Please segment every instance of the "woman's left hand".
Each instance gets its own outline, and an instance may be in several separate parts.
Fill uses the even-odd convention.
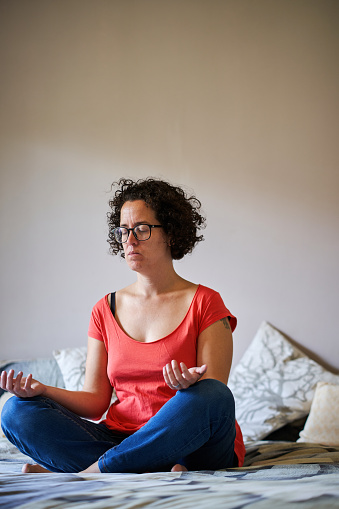
[[[163,373],[164,379],[166,383],[171,389],[175,390],[179,390],[186,389],[190,386],[194,384],[206,373],[207,369],[207,365],[205,364],[199,367],[193,367],[188,369],[182,361],[180,364],[180,368],[177,360],[172,360],[171,363],[166,364],[163,368]]]

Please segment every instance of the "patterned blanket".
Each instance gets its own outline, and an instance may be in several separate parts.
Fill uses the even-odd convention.
[[[326,509],[339,508],[339,447],[327,447],[309,444],[258,442],[248,445],[245,467],[212,472],[211,471],[178,473],[120,474],[20,474],[20,464],[28,459],[0,440],[0,507],[33,509],[52,508],[79,509],[85,508],[98,509],[118,508],[123,509],[173,509],[206,509],[206,507],[229,509],[271,509]]]
[[[262,466],[269,466],[287,464],[289,465],[314,463],[323,464],[336,464],[339,468],[339,447],[333,447],[316,444],[289,442],[273,442],[262,441],[260,442],[255,442],[251,445],[247,445],[244,466],[243,468]]]

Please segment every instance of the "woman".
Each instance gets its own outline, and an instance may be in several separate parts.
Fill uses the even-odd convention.
[[[236,325],[236,319],[226,308],[217,292],[182,279],[174,270],[173,260],[183,258],[203,237],[197,234],[205,221],[199,212],[200,202],[194,197],[188,197],[182,189],[161,180],[149,178],[136,181],[121,179],[110,203],[111,211],[108,216],[110,249],[112,254],[121,254],[132,271],[136,272],[136,281],[131,285],[103,298],[94,306],[90,322],[85,382],[83,390],[76,392],[44,385],[20,372],[15,378],[13,371],[1,375],[1,387],[17,396],[7,402],[2,415],[2,426],[7,438],[23,452],[33,458],[38,464],[24,466],[23,472],[141,472],[172,470],[212,470],[242,465],[245,452],[240,429],[235,420],[233,397],[227,386],[232,357],[232,332]],[[98,424],[84,419],[99,419],[109,406],[113,386],[119,399],[110,406],[106,419]]]

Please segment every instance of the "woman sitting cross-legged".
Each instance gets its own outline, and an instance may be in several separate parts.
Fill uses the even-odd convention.
[[[232,332],[236,325],[236,319],[225,306],[219,294],[211,289],[185,280],[176,273],[172,262],[187,255],[203,237],[197,233],[205,221],[200,212],[200,202],[193,196],[189,196],[180,188],[158,179],[149,178],[136,181],[122,179],[113,185],[117,188],[110,202],[110,212],[108,216],[110,249],[113,255],[121,254],[130,269],[137,274],[133,284],[103,297],[93,308],[90,321],[85,382],[82,391],[70,391],[45,385],[21,373],[2,372],[1,387],[18,397],[8,399],[2,413],[2,426],[6,437],[37,464],[24,466],[24,472],[124,472],[137,473],[172,470],[214,470],[243,465],[245,451],[240,429],[235,419],[234,399],[227,385],[232,359]],[[100,419],[110,404],[113,387],[118,399],[110,406],[106,418],[98,423],[86,419]]]

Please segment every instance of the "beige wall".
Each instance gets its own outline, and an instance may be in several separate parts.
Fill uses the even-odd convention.
[[[0,1],[1,111],[0,163],[1,179],[1,343],[0,358],[50,355],[52,349],[85,344],[91,306],[107,292],[125,285],[134,279],[122,262],[109,256],[106,240],[106,214],[111,182],[121,176],[142,177],[150,175],[163,177],[194,190],[203,203],[208,221],[206,241],[176,267],[181,275],[219,290],[229,308],[238,316],[239,324],[235,334],[235,362],[239,359],[262,320],[267,320],[334,367],[339,368],[337,309],[339,301],[339,246],[338,53],[338,1],[314,0],[4,0]]]

